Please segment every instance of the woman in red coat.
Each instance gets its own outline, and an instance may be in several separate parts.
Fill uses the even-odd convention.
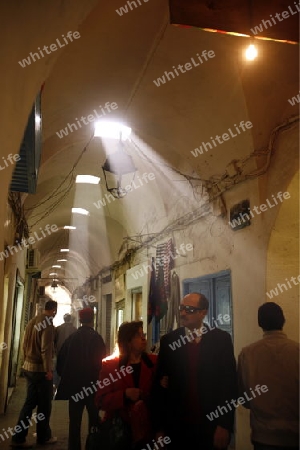
[[[103,361],[98,384],[98,390],[96,396],[96,403],[99,409],[104,410],[106,414],[104,418],[112,418],[117,412],[128,425],[130,425],[132,436],[132,446],[135,450],[141,448],[148,443],[152,444],[152,439],[149,405],[150,407],[150,392],[152,385],[156,363],[157,355],[147,354],[145,350],[147,342],[143,330],[143,322],[135,321],[137,322],[126,322],[121,325],[118,332],[118,343],[120,356],[113,359],[108,358]]]

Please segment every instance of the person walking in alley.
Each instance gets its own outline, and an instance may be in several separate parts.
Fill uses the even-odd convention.
[[[23,407],[20,413],[17,425],[21,431],[15,434],[12,438],[11,446],[17,448],[30,448],[33,446],[26,442],[29,427],[33,409],[37,407],[38,416],[44,419],[38,420],[36,425],[37,443],[43,445],[57,443],[57,438],[52,436],[52,434],[49,423],[51,412],[53,390],[52,386],[53,370],[54,344],[55,329],[52,322],[57,310],[57,302],[48,299],[45,305],[43,312],[32,319],[28,324],[25,331],[23,347],[24,355],[24,375],[27,381],[27,396]]]
[[[55,346],[56,354],[58,354],[63,344],[68,337],[72,334],[78,330],[76,329],[72,323],[72,318],[71,314],[66,313],[63,317],[64,323],[56,328],[55,331]]]
[[[263,394],[257,395],[249,401],[244,403],[244,407],[250,409],[251,439],[255,450],[299,450],[299,343],[288,339],[282,329],[286,319],[280,306],[273,302],[267,302],[258,308],[258,324],[264,332],[262,339],[242,349],[238,361],[238,376],[240,393],[260,385],[264,385],[268,388]]]
[[[104,360],[99,379],[100,379],[99,386],[96,396],[96,402],[99,409],[105,411],[105,416],[104,420],[109,420],[120,416],[128,430],[128,440],[132,442],[127,447],[136,450],[145,449],[147,444],[152,444],[152,425],[150,419],[150,396],[156,365],[157,356],[146,352],[147,341],[143,329],[143,322],[139,321],[121,323],[118,332],[118,343],[120,356]]]
[[[211,450],[216,449],[226,449],[229,444],[234,421],[234,408],[225,413],[219,414],[213,419],[207,419],[210,413],[237,396],[237,386],[236,365],[231,338],[227,332],[217,329],[211,330],[202,322],[208,311],[209,303],[204,294],[190,293],[184,297],[179,307],[181,327],[165,335],[161,338],[156,377],[153,394],[156,413],[152,415],[157,434],[171,437],[172,450],[195,449]],[[168,380],[167,390],[162,388],[161,381],[166,376]]]
[[[94,311],[90,308],[85,308],[79,311],[79,319],[81,323],[81,327],[74,333],[66,339],[57,357],[57,372],[61,379],[57,389],[55,400],[69,400],[69,429],[68,450],[81,450],[81,426],[83,410],[86,407],[89,419],[89,429],[98,424],[98,410],[95,404],[95,386],[102,364],[102,360],[106,355],[106,351],[104,342],[101,336],[94,329]]]
[[[54,343],[55,345],[55,349],[56,359],[59,352],[63,344],[68,337],[72,334],[78,330],[74,327],[72,323],[72,318],[71,314],[68,313],[63,316],[64,323],[61,325],[55,328],[55,339]],[[56,368],[56,361],[55,363],[55,368],[54,372],[53,381],[54,389],[58,386],[60,378],[57,373]]]

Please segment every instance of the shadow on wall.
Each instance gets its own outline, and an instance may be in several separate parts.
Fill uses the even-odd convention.
[[[291,195],[289,202],[282,203],[270,237],[267,256],[267,265],[266,292],[276,288],[277,283],[284,284],[293,277],[297,278],[299,274],[299,208],[299,171],[293,178],[287,189]],[[292,287],[287,290],[283,289],[278,289],[278,295],[274,296],[271,301],[278,303],[283,309],[286,320],[284,331],[287,333],[288,337],[296,341],[299,341],[299,287],[290,283]],[[270,301],[267,295],[264,301]]]

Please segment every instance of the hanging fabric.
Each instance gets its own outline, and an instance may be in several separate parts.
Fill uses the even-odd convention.
[[[169,298],[170,294],[170,273],[174,266],[174,247],[172,237],[167,242],[158,245],[156,252],[156,268],[157,268],[156,272],[158,278],[158,272],[160,267],[163,268],[165,292],[166,297]]]
[[[156,276],[155,259],[156,258],[152,257],[151,264],[151,268],[150,284],[149,288],[148,307],[148,324],[150,324],[152,320],[153,316],[155,316],[156,304],[156,296],[157,298],[156,289]]]
[[[159,266],[158,271],[158,276],[156,282],[156,290],[157,294],[156,299],[156,305],[155,314],[156,322],[158,322],[164,317],[167,312],[168,306],[167,302],[167,298],[165,289],[164,276],[164,271],[163,266]]]
[[[180,281],[178,276],[176,272],[174,271],[171,277],[170,297],[168,303],[168,310],[166,330],[168,332],[172,331],[174,328],[174,322],[176,318],[176,321],[177,327],[179,327],[180,321],[179,315],[180,293]]]

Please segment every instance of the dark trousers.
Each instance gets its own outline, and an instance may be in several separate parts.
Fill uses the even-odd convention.
[[[84,400],[75,401],[70,397],[69,404],[69,437],[68,450],[81,450],[81,428],[82,416],[85,406],[88,413],[89,430],[91,426],[96,426],[99,422],[98,414],[98,410],[94,402],[94,395],[90,395],[83,399]]]
[[[170,433],[165,433],[170,436],[171,442],[168,446],[168,450],[180,450],[184,449],[203,450],[214,450],[213,442],[214,430],[202,429],[199,425],[195,425],[183,423],[175,429],[170,429]]]
[[[24,404],[19,416],[18,422],[17,424],[22,430],[14,435],[11,441],[18,443],[22,443],[26,441],[26,437],[28,433],[28,429],[30,425],[30,421],[33,411],[37,406],[37,415],[42,414],[44,415],[44,420],[37,420],[36,426],[37,438],[38,443],[43,443],[52,437],[51,430],[49,424],[51,412],[53,391],[52,380],[46,380],[45,376],[46,372],[34,372],[24,371],[24,374],[27,381],[27,396]]]
[[[253,442],[254,448],[254,450],[299,450],[299,447],[294,447],[278,446],[263,444]]]

